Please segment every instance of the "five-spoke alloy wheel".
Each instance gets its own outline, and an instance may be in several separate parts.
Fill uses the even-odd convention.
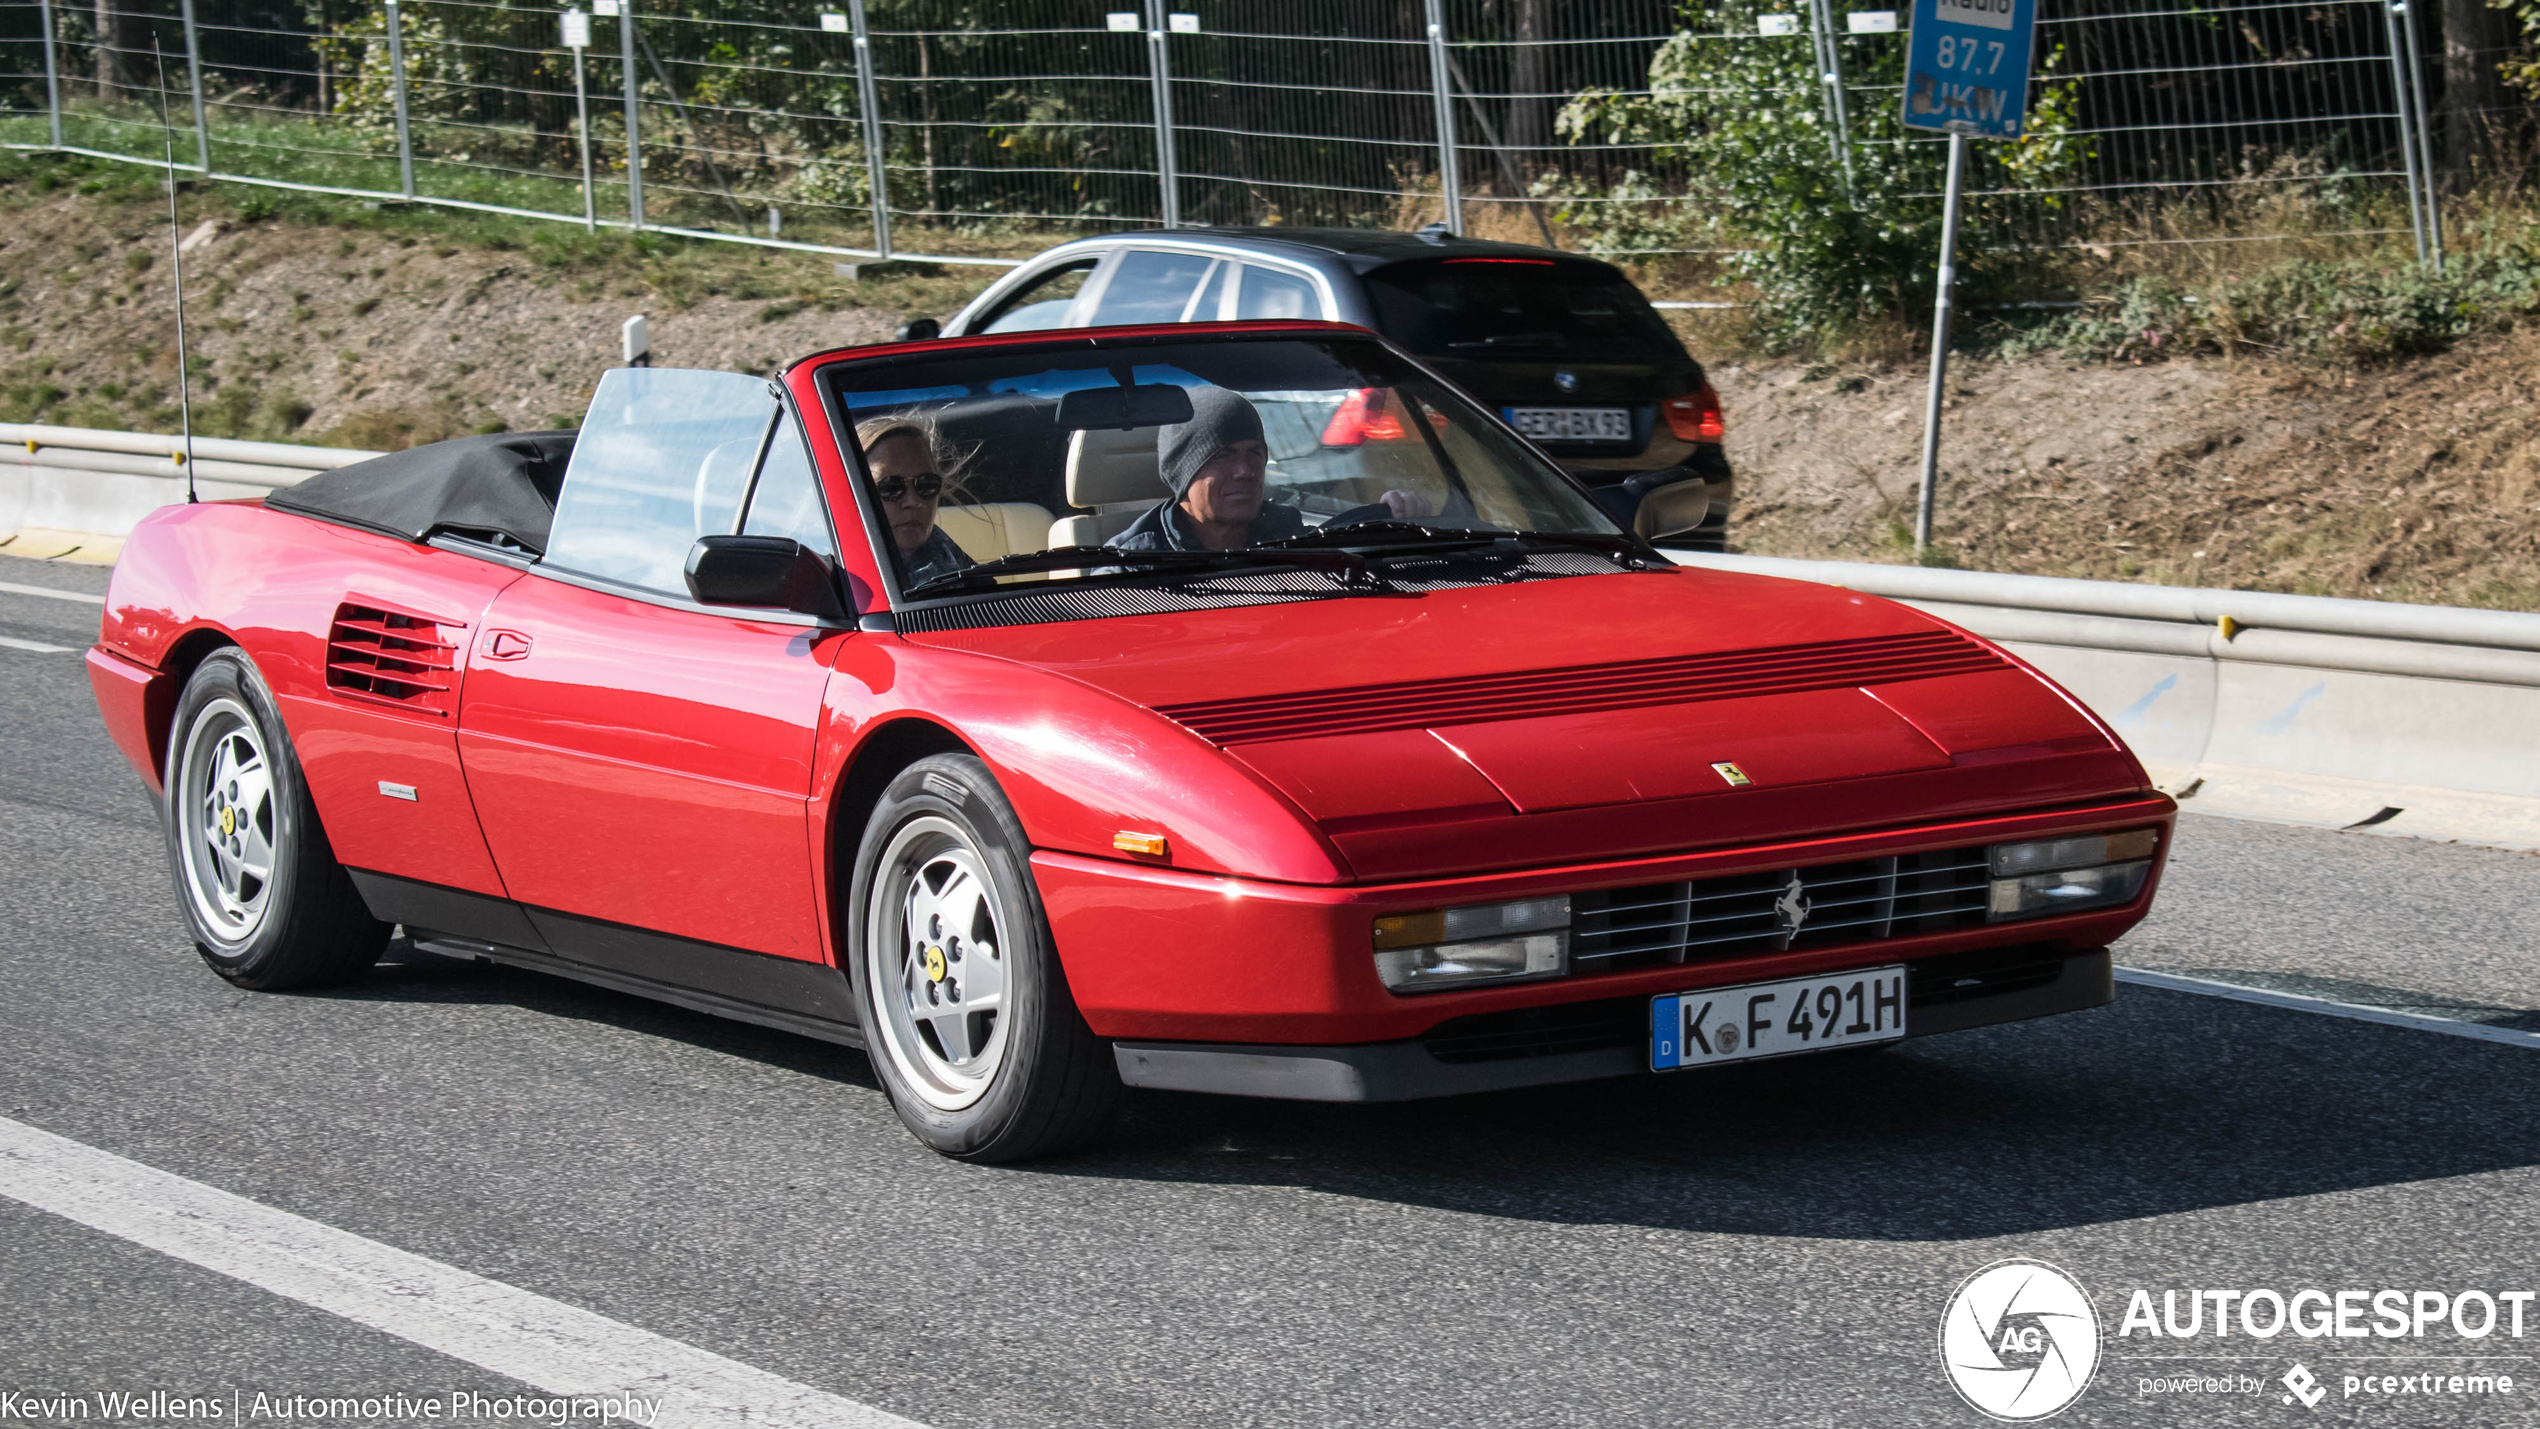
[[[1100,1132],[1122,1092],[1109,1047],[1085,1025],[1070,996],[1027,864],[1029,847],[1015,815],[982,761],[967,755],[935,755],[908,766],[885,789],[865,830],[850,891],[850,973],[872,1063],[903,1121],[929,1146],[948,1155],[987,1163],[1019,1160],[1079,1145]]]
[[[242,986],[269,990],[340,980],[371,966],[384,948],[390,928],[372,917],[327,842],[275,703],[247,656],[233,647],[212,652],[196,667],[177,703],[164,770],[163,820],[174,882],[199,952],[214,971]]]

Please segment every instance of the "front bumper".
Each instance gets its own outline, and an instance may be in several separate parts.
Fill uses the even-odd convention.
[[[1401,1101],[1624,1076],[1649,1072],[1648,998],[1644,995],[1455,1019],[1418,1038],[1349,1046],[1120,1042],[1113,1047],[1120,1077],[1132,1087],[1324,1102]],[[2110,951],[2017,947],[1972,954],[1943,955],[1908,964],[1908,1039],[2103,1006],[2115,997]]]

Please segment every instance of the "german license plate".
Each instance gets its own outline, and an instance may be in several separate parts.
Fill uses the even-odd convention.
[[[1531,439],[1553,441],[1630,441],[1634,433],[1630,409],[1614,408],[1549,408],[1515,407],[1505,409],[1505,417],[1520,433]]]
[[[1906,1033],[1906,969],[1900,965],[1811,977],[1778,980],[1659,996],[1652,1000],[1651,1067],[1656,1071],[1711,1065],[1901,1039]]]

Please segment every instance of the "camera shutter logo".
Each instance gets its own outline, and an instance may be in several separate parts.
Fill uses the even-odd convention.
[[[2100,1358],[2100,1327],[2093,1303],[2069,1275],[2043,1262],[2015,1258],[1987,1265],[1962,1282],[1947,1304],[1939,1336],[1941,1361],[1954,1389],[1969,1406],[1998,1421],[2030,1421],[2052,1417],[2076,1401],[2091,1382]]]

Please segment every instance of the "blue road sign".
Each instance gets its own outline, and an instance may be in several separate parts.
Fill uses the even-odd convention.
[[[1906,126],[1990,138],[2016,138],[2021,136],[2030,66],[2036,0],[1914,0],[1903,119]]]

